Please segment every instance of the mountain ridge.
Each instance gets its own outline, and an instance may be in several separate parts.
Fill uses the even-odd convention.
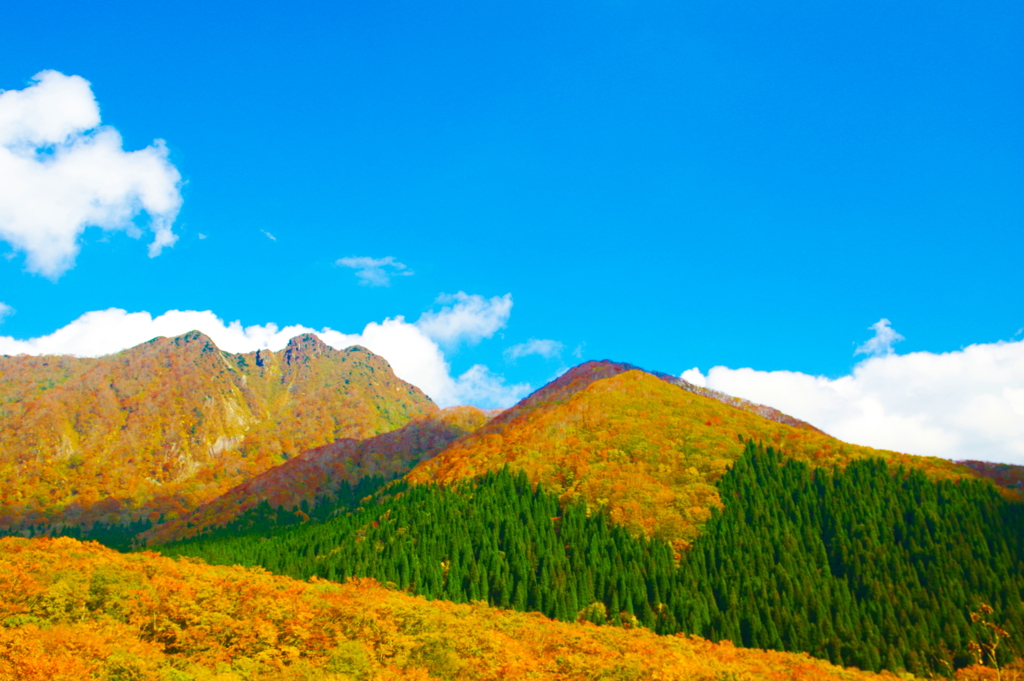
[[[232,354],[220,350],[207,335],[194,331],[173,338],[159,337],[120,352],[97,358],[2,356],[0,364],[0,529],[42,522],[116,522],[134,514],[179,514],[248,478],[307,449],[348,437],[362,439],[400,427],[414,417],[437,412],[438,408],[420,389],[397,378],[387,362],[359,345],[336,351],[311,333],[292,338],[283,350]]]

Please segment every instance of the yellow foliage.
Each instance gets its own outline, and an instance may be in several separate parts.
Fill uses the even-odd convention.
[[[435,458],[418,466],[406,477],[413,482],[450,482],[508,465],[526,471],[532,481],[559,495],[564,502],[579,497],[594,507],[607,506],[613,519],[636,532],[668,539],[680,550],[692,543],[709,517],[711,507],[722,507],[715,484],[744,449],[738,435],[782,449],[788,456],[818,466],[842,466],[854,459],[877,457],[896,464],[922,469],[935,478],[975,476],[973,472],[946,460],[913,456],[844,443],[811,427],[785,424],[703,395],[692,393],[643,371],[631,370],[596,380],[576,392],[565,390],[512,409],[470,435],[456,441]]]
[[[498,610],[482,604],[461,605],[424,599],[378,586],[373,580],[359,579],[340,585],[320,580],[301,582],[255,569],[208,566],[197,560],[174,560],[153,554],[120,554],[97,545],[70,539],[0,539],[0,575],[17,575],[22,589],[0,591],[0,607],[8,614],[0,631],[0,680],[158,679],[179,681],[265,679],[297,680],[462,679],[469,681],[520,679],[572,681],[596,679],[718,681],[723,679],[858,680],[897,678],[839,668],[806,655],[740,649],[687,636],[660,637],[647,630],[557,622],[537,614]]]

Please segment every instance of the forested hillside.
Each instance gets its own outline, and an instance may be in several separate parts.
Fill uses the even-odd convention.
[[[1008,632],[990,663],[1003,664],[1024,652],[1024,505],[1005,500],[988,482],[973,480],[930,480],[921,470],[890,466],[882,459],[862,459],[841,468],[812,468],[748,441],[743,454],[719,482],[724,510],[714,510],[704,532],[677,564],[670,543],[632,534],[601,509],[589,509],[581,499],[562,506],[558,495],[507,469],[448,486],[392,484],[351,512],[340,509],[331,520],[282,528],[255,527],[248,537],[239,537],[239,528],[160,548],[166,554],[197,556],[214,563],[256,566],[301,579],[371,577],[402,590],[459,603],[482,600],[503,608],[537,611],[559,620],[646,627],[662,634],[686,633],[754,648],[796,651],[863,669],[942,673],[971,664],[977,656],[973,646],[993,642],[980,617]]]
[[[396,378],[385,360],[360,347],[335,351],[310,334],[294,338],[283,351],[234,355],[220,351],[207,336],[194,332],[175,338],[160,338],[114,355],[93,359],[61,357],[0,356],[0,531],[41,523],[106,524],[175,517],[302,451],[345,438],[363,439],[399,428],[415,416],[436,413],[437,407],[417,388]]]
[[[309,450],[237,486],[181,518],[163,523],[142,534],[140,539],[147,542],[161,543],[199,534],[211,528],[223,526],[261,504],[290,513],[295,508],[300,515],[318,504],[336,503],[340,497],[348,500],[352,488],[362,481],[369,483],[361,497],[375,490],[382,482],[406,473],[416,462],[429,459],[451,442],[481,426],[488,418],[484,411],[472,407],[451,407],[433,414],[417,417],[397,430],[361,440],[347,438]]]
[[[586,363],[429,460],[419,465],[407,477],[412,482],[452,482],[506,466],[526,471],[532,484],[540,482],[565,504],[580,498],[593,508],[606,507],[612,520],[636,532],[670,541],[680,552],[692,543],[721,501],[716,483],[743,450],[737,435],[784,449],[790,457],[818,466],[844,465],[860,458],[878,458],[922,470],[935,479],[975,477],[977,473],[946,460],[912,456],[843,443],[813,428],[783,423],[683,388],[639,370],[618,370],[625,365]]]
[[[80,681],[84,679],[173,679],[177,681],[235,681],[272,678],[284,681],[460,680],[613,681],[731,681],[760,679],[862,681],[896,677],[840,668],[804,655],[742,649],[685,636],[660,637],[642,628],[601,627],[552,621],[541,615],[500,610],[484,605],[430,601],[376,585],[372,580],[355,580],[342,585],[316,580],[304,582],[239,567],[211,567],[196,561],[176,561],[150,554],[124,554],[65,538],[54,540],[9,538],[0,541],[0,679],[23,681]]]
[[[1008,496],[1024,500],[1024,466],[1002,463],[997,463],[968,460],[958,463],[975,471],[982,476],[990,479],[1009,493]]]
[[[0,664],[50,677],[155,678],[177,669],[178,678],[249,678],[500,678],[533,672],[536,678],[828,678],[869,678],[828,664],[920,675],[950,675],[977,662],[1002,667],[1024,655],[1024,505],[982,475],[1013,486],[1012,472],[849,445],[783,413],[623,364],[588,361],[497,416],[467,406],[440,411],[416,389],[395,378],[386,362],[360,347],[335,352],[312,336],[298,337],[281,353],[224,354],[197,333],[94,360],[4,358],[0,365],[0,470],[7,531],[93,538],[126,551],[147,540],[166,555],[264,569],[281,577],[144,555],[122,556],[68,539],[0,542],[1,607]],[[265,594],[256,609],[231,601],[242,593]],[[338,622],[342,600],[360,612]],[[983,678],[976,667],[960,678]]]

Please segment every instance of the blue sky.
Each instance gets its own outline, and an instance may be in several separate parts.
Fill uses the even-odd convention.
[[[368,323],[459,310],[458,291],[489,301],[511,293],[512,308],[487,330],[438,343],[455,377],[480,364],[509,385],[537,386],[580,359],[612,358],[676,374],[722,366],[841,379],[873,356],[853,354],[883,317],[904,337],[892,354],[949,353],[974,344],[1018,344],[1024,324],[1024,6],[1017,2],[792,3],[553,2],[203,3],[33,3],[6,2],[0,29],[0,90],[23,90],[46,68],[88,80],[105,125],[117,129],[128,152],[166,140],[167,160],[181,176],[181,206],[171,228],[178,241],[152,259],[146,254],[153,235],[85,228],[74,263],[56,279],[27,271],[26,249],[0,243],[0,302],[15,311],[3,318],[0,335],[23,340],[49,335],[86,312],[115,308],[158,316],[169,310],[211,311],[226,323],[294,325],[359,334]],[[391,259],[389,282],[338,262],[345,258]],[[1024,389],[1024,374],[992,390]]]

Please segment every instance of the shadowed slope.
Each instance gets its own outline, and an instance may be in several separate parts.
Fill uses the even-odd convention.
[[[162,543],[200,534],[207,529],[223,525],[265,500],[273,507],[293,508],[305,502],[311,505],[319,497],[333,495],[343,482],[354,484],[364,477],[375,476],[388,478],[405,473],[416,462],[429,459],[453,441],[481,426],[488,419],[484,412],[473,407],[452,407],[431,415],[418,417],[396,430],[362,440],[344,439],[309,450],[237,486],[182,518],[162,524],[143,534],[141,538],[150,543]]]
[[[560,495],[564,504],[578,497],[594,507],[607,506],[613,519],[634,531],[670,540],[679,551],[689,545],[710,516],[710,508],[722,506],[715,483],[744,449],[739,437],[771,444],[793,458],[819,466],[843,465],[850,460],[872,457],[923,469],[935,477],[972,477],[972,472],[947,460],[917,457],[843,443],[815,429],[781,423],[685,389],[638,370],[619,371],[622,365],[588,363],[531,397],[473,433],[458,440],[433,459],[417,466],[406,478],[413,482],[435,481],[445,483],[508,466],[526,471],[531,480]]]
[[[419,389],[396,378],[385,360],[358,346],[337,352],[310,334],[296,337],[280,352],[262,351],[238,355],[222,352],[204,334],[192,332],[176,338],[158,338],[112,356],[93,358],[0,356],[0,530],[38,522],[115,523],[146,513],[173,515],[220,494],[241,481],[309,448],[345,438],[365,438],[395,429],[418,415],[436,412],[438,408]]]

